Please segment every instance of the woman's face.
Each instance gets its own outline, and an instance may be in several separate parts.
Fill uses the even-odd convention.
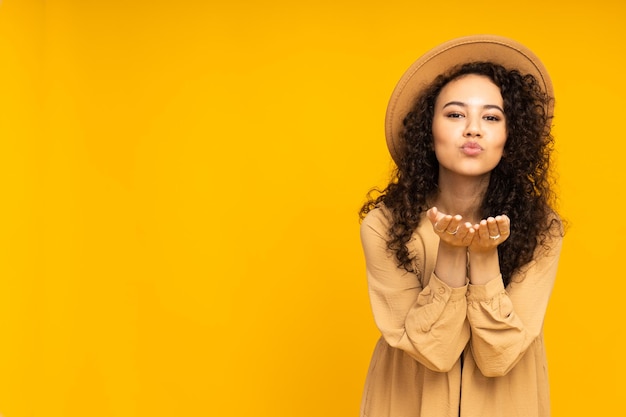
[[[434,149],[440,165],[440,175],[446,173],[464,176],[481,176],[488,175],[501,159],[507,135],[502,96],[498,87],[487,77],[473,74],[469,74],[449,82],[441,91],[436,101],[432,128],[434,139]]]

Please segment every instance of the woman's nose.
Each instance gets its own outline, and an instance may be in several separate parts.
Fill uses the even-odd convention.
[[[468,119],[468,121],[464,134],[465,137],[480,137],[481,133],[480,122],[476,120],[470,119]]]

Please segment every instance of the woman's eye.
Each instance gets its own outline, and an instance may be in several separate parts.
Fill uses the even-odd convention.
[[[452,112],[454,113],[450,113],[446,116],[449,118],[460,118],[464,116],[462,114],[457,112]]]
[[[489,115],[484,117],[484,119],[488,121],[499,121],[500,119],[500,117],[492,115]]]

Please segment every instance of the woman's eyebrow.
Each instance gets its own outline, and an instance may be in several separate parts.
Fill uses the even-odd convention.
[[[447,103],[441,108],[445,108],[449,106],[455,105],[463,107],[467,107],[466,103],[465,103],[458,101],[452,101]],[[503,113],[504,113],[504,111],[500,106],[491,104],[487,104],[483,106],[483,109],[496,109]]]

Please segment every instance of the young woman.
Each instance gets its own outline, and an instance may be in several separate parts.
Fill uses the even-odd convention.
[[[552,85],[544,66],[530,50],[514,41],[496,36],[469,36],[444,43],[418,59],[401,78],[391,98],[386,117],[387,144],[397,167],[392,180],[377,198],[371,199],[361,208],[361,237],[365,256],[370,298],[375,321],[382,335],[375,348],[366,381],[361,410],[362,417],[533,417],[550,415],[548,376],[542,330],[544,317],[555,278],[563,233],[563,225],[555,210],[549,167],[553,140],[550,132],[553,106]]]

